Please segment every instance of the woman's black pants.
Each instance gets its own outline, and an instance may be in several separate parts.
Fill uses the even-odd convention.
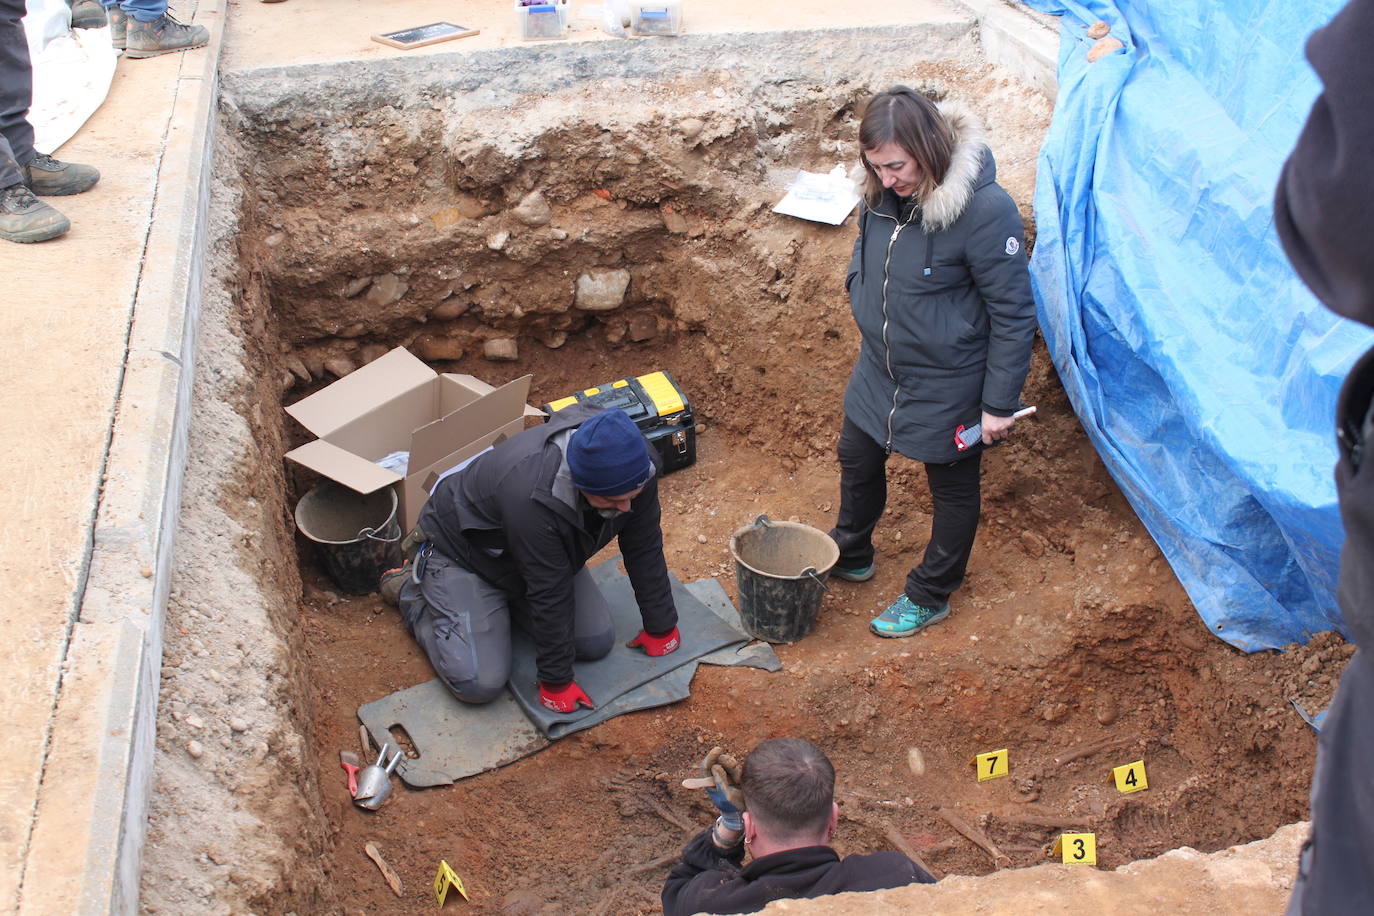
[[[934,506],[930,537],[921,564],[909,572],[904,592],[915,604],[939,608],[962,583],[975,538],[980,514],[980,469],[982,448],[972,455],[950,463],[924,463]],[[872,565],[874,558],[872,534],[885,508],[887,491],[886,464],[888,454],[885,447],[870,437],[845,416],[837,450],[841,467],[841,494],[838,521],[830,534],[840,548],[839,568],[858,569]]]

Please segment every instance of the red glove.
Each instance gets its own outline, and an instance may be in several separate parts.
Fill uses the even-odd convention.
[[[678,629],[675,625],[672,630],[664,634],[656,636],[642,630],[638,636],[627,644],[628,647],[640,647],[649,657],[660,657],[671,653],[680,647],[680,637]]]
[[[584,706],[588,709],[595,708],[589,697],[573,680],[562,686],[553,686],[541,681],[539,685],[540,702],[545,707],[555,712],[562,713],[572,713],[577,711],[579,705]]]

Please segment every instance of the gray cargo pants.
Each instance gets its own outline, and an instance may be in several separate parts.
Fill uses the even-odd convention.
[[[427,545],[416,556],[412,570],[398,594],[402,618],[447,687],[460,701],[477,704],[490,702],[500,694],[510,676],[512,608],[506,593]],[[600,659],[609,653],[615,640],[609,604],[585,567],[574,576],[574,642],[577,659]],[[522,620],[516,608],[517,625]]]

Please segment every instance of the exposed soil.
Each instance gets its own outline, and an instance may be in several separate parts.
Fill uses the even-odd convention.
[[[711,819],[705,799],[676,786],[714,743],[745,751],[766,736],[797,735],[814,739],[835,761],[843,814],[836,845],[844,853],[886,848],[889,823],[941,871],[982,875],[990,859],[956,834],[934,809],[950,806],[981,828],[1019,865],[1038,863],[1061,828],[1080,825],[1097,833],[1099,864],[1108,868],[1184,844],[1210,850],[1261,837],[1305,815],[1315,736],[1288,701],[1320,710],[1349,651],[1337,638],[1248,657],[1211,636],[1079,428],[1041,344],[1024,395],[1040,412],[984,460],[984,516],[969,575],[948,621],[911,640],[877,640],[866,624],[897,592],[924,545],[931,508],[920,465],[894,456],[874,581],[832,585],[812,635],[780,650],[783,672],[701,667],[688,702],[614,719],[505,768],[442,789],[404,790],[375,815],[351,807],[337,751],[358,748],[356,707],[433,677],[425,658],[381,600],[335,595],[302,539],[300,617],[284,622],[309,711],[300,792],[325,820],[324,853],[310,876],[337,896],[329,906],[349,913],[418,912],[433,905],[429,886],[441,858],[455,867],[476,902],[510,914],[654,913],[668,854]],[[852,139],[861,87],[719,79],[616,96],[607,86],[392,123],[396,112],[362,117],[342,133],[321,122],[237,124],[254,166],[245,168],[236,314],[248,339],[283,343],[248,348],[257,376],[281,387],[237,396],[265,451],[266,475],[245,464],[236,473],[261,486],[279,474],[276,451],[305,435],[274,420],[286,404],[400,343],[444,370],[469,372],[496,384],[532,371],[534,404],[619,377],[668,368],[690,396],[701,423],[697,464],[662,481],[667,562],[683,581],[715,576],[735,595],[728,535],[761,513],[829,528],[835,511],[841,396],[858,344],[841,285],[854,229],[813,226],[768,211],[790,174],[856,162]],[[1035,151],[1049,116],[1046,102],[988,70],[944,64],[917,65],[906,81],[973,101],[987,121],[1002,180],[1029,218]],[[593,269],[629,272],[625,302],[604,312],[573,308],[576,278]],[[1124,797],[1107,781],[1111,766],[1139,759],[1147,763],[1150,789]],[[1006,747],[1012,757],[1010,778],[975,782],[971,755]],[[405,900],[396,900],[362,851],[372,841],[405,881]],[[259,891],[257,908],[275,913],[310,897],[298,888]],[[270,528],[282,530],[290,504],[312,481],[292,470]],[[515,342],[515,360],[484,359],[492,340]],[[294,576],[279,575],[278,587],[295,598]],[[925,761],[920,775],[908,764],[914,747]],[[240,563],[262,562],[245,542]],[[164,723],[164,751],[179,726]]]

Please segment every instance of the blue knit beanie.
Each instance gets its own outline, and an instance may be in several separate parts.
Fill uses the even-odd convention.
[[[566,455],[574,485],[583,492],[601,496],[619,496],[637,489],[648,483],[654,472],[643,435],[630,417],[620,408],[609,408],[595,415],[576,428],[567,446]]]

